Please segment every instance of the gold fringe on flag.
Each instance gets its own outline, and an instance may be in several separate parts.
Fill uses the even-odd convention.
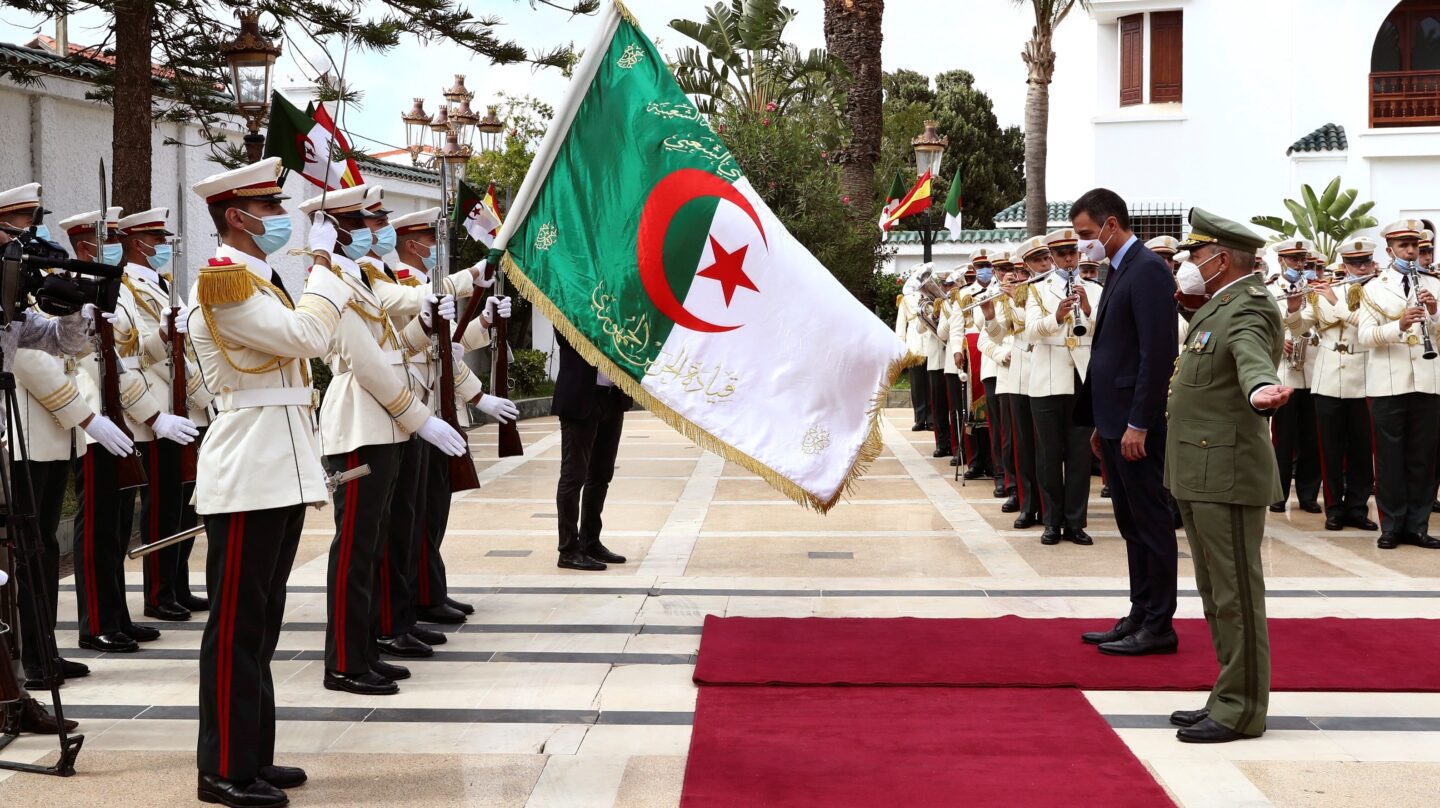
[[[593,346],[556,305],[540,291],[507,250],[501,266],[520,294],[550,320],[554,326],[586,361],[596,367],[631,397],[678,432],[704,449],[742,466],[800,505],[824,514],[852,491],[853,486],[884,449],[881,420],[889,391],[900,374],[910,367],[925,363],[925,357],[910,353],[892,362],[887,370],[867,412],[869,426],[866,437],[851,462],[842,483],[830,499],[821,499],[771,468],[695,424],[658,399],[602,352]]]

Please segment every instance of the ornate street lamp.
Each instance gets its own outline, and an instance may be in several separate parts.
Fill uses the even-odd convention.
[[[498,105],[488,105],[486,115],[478,121],[476,127],[480,134],[480,148],[482,152],[497,152],[500,148],[501,140],[500,136],[504,129],[504,122],[498,117]]]
[[[248,130],[244,140],[248,161],[253,164],[261,159],[265,138],[259,131],[268,113],[273,66],[281,50],[280,46],[271,42],[261,34],[258,23],[260,13],[243,9],[238,15],[241,21],[240,30],[235,39],[221,45],[220,50],[229,66],[231,75],[231,89],[237,110],[245,118]]]
[[[480,116],[471,109],[469,94],[459,102],[458,106],[452,109],[450,116],[450,120],[455,127],[459,144],[466,148],[471,148],[475,129],[480,120]]]
[[[949,138],[936,134],[937,121],[927,120],[923,134],[912,139],[912,147],[914,152],[917,171],[917,177],[929,174],[933,182],[937,179]],[[938,219],[937,212],[941,206],[937,206],[932,199],[932,203],[925,213],[923,225],[919,231],[923,250],[923,261],[927,263],[932,261],[932,247],[938,231]]]
[[[431,133],[432,147],[437,156],[445,144],[447,134],[451,132],[451,127],[448,115],[448,107],[442,104],[428,126]]]
[[[430,115],[423,109],[423,98],[414,98],[414,107],[408,112],[402,114],[402,120],[405,126],[406,143],[413,165],[418,167],[420,160],[420,155],[424,152],[429,132]]]

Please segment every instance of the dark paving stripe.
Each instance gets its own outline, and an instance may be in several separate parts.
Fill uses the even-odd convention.
[[[432,657],[420,659],[399,659],[395,661],[406,664],[422,664],[426,662],[505,662],[634,665],[640,664],[661,665],[694,665],[696,660],[696,655],[649,653],[606,653],[515,651],[459,651],[437,650]],[[199,649],[167,648],[146,648],[140,652],[128,654],[107,654],[80,648],[59,648],[63,657],[71,659],[90,659],[103,658],[116,661],[199,660]],[[320,649],[279,649],[274,658],[283,661],[324,661],[324,651]]]
[[[1165,729],[1174,730],[1179,728],[1170,723],[1167,715],[1106,715],[1105,717],[1110,726],[1115,729]],[[1319,729],[1309,718],[1294,716],[1268,716],[1266,723],[1267,730],[1304,730],[1311,731]]]

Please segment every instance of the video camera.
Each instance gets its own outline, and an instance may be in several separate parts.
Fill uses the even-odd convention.
[[[10,323],[34,301],[41,310],[55,316],[75,314],[88,302],[104,312],[114,312],[123,271],[121,267],[70,258],[59,244],[37,236],[35,226],[19,229],[0,226],[11,239],[0,254],[0,324]]]

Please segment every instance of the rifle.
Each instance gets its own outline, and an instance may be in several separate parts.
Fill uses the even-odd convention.
[[[119,378],[121,370],[115,345],[113,325],[97,311],[94,316],[93,327],[96,344],[97,359],[101,364],[101,414],[109,419],[129,438],[134,436],[125,424],[125,415],[121,401]],[[148,480],[138,452],[117,458],[117,487],[122,490],[137,488],[147,484]],[[95,228],[95,250],[98,261],[103,251],[102,246],[107,240],[107,228],[108,198],[104,163],[102,158],[99,168],[101,206]],[[118,279],[108,282],[118,284]]]
[[[497,317],[493,325],[491,386],[493,395],[503,398],[509,398],[509,366],[508,319]],[[516,420],[498,426],[498,456],[502,458],[524,455],[524,451]],[[495,287],[497,296],[504,296],[504,277],[498,273],[496,265],[501,258],[492,256],[492,260],[487,261],[486,272],[487,277],[496,277]]]
[[[434,394],[438,399],[438,417],[461,434],[466,434],[459,422],[456,405],[451,328],[451,323],[436,312],[432,319],[432,354],[438,365],[438,370]],[[480,488],[479,479],[468,449],[462,456],[450,458],[450,489],[452,493]],[[437,221],[437,249],[442,252],[436,266],[453,272],[454,253],[449,218],[450,212],[448,204]],[[450,187],[447,162],[440,161],[442,195],[448,195]],[[436,281],[432,275],[432,293],[436,291]]]
[[[174,278],[169,285],[170,326],[169,343],[169,360],[171,368],[172,415],[188,418],[188,383],[186,363],[186,336],[177,331],[175,326],[180,310],[177,290],[178,278]],[[194,482],[197,476],[198,455],[196,443],[180,445],[179,464],[182,484]],[[181,237],[176,240],[172,264],[178,268],[182,253],[180,241],[184,233],[184,220],[185,198],[182,192],[177,197],[180,203],[177,227]]]

